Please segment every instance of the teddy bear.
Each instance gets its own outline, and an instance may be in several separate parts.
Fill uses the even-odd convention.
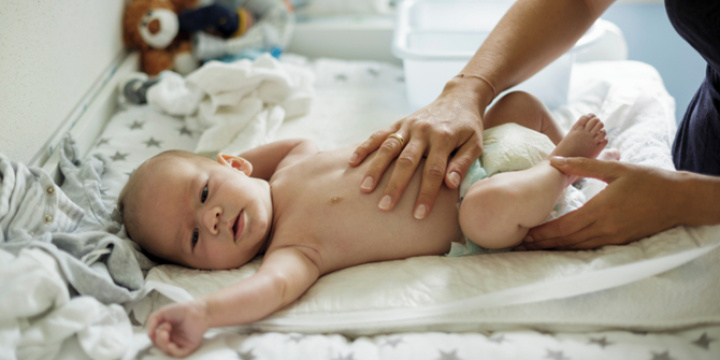
[[[123,39],[127,47],[139,50],[141,54],[141,69],[150,76],[155,76],[165,70],[173,70],[181,74],[188,74],[198,67],[199,61],[193,53],[192,35],[197,32],[204,32],[224,38],[241,36],[254,22],[253,14],[243,8],[233,9],[218,3],[200,5],[201,0],[131,0],[126,7],[123,18]]]

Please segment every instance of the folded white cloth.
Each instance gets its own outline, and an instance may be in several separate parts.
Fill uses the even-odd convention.
[[[149,103],[172,115],[184,116],[188,126],[203,133],[194,152],[212,156],[219,152],[236,154],[271,141],[284,120],[306,114],[309,110],[314,94],[313,84],[315,76],[308,70],[288,64],[282,64],[267,53],[253,61],[245,59],[231,63],[209,62],[183,79],[180,75],[169,72],[163,73],[160,82],[148,90],[147,98]]]

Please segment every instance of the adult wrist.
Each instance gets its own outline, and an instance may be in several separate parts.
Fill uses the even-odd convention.
[[[441,95],[442,96],[447,96],[449,95],[468,98],[475,103],[485,108],[491,103],[497,94],[496,86],[486,77],[478,74],[460,73],[448,81],[445,86]]]

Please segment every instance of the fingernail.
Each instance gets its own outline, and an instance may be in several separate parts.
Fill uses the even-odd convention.
[[[368,176],[363,181],[361,185],[361,189],[370,190],[373,188],[374,182],[373,178]]]
[[[357,153],[353,153],[350,159],[350,163],[353,164],[356,162],[359,156]]]
[[[427,211],[427,207],[424,205],[421,205],[417,206],[413,214],[415,218],[419,220],[423,219],[426,215]]]
[[[530,235],[528,235],[524,238],[523,242],[527,243],[531,243],[535,241]]]
[[[449,178],[451,185],[456,188],[459,186],[461,179],[460,174],[456,172],[452,172],[451,174],[450,172]]]
[[[566,164],[567,163],[567,159],[563,157],[558,156],[554,156],[550,158],[550,160],[551,164],[555,166],[562,166]]]
[[[386,196],[383,196],[378,206],[381,210],[389,210],[391,205],[392,200],[390,196],[388,195],[384,195]]]

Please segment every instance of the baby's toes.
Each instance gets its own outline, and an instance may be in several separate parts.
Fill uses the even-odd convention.
[[[595,117],[595,115],[593,114],[585,114],[580,117],[573,126],[573,128],[580,129],[585,129],[587,124],[591,119]]]
[[[607,143],[606,132],[604,129],[602,129],[598,131],[594,137],[598,143],[605,142]]]
[[[589,127],[592,123],[591,133],[596,134],[600,132],[604,127],[604,123],[599,119],[596,117],[592,119],[591,119],[588,125]]]
[[[593,115],[586,123],[583,129],[592,135],[598,134],[597,133],[602,127],[602,122],[596,117]],[[597,128],[598,124],[600,124],[601,126],[600,128]]]

